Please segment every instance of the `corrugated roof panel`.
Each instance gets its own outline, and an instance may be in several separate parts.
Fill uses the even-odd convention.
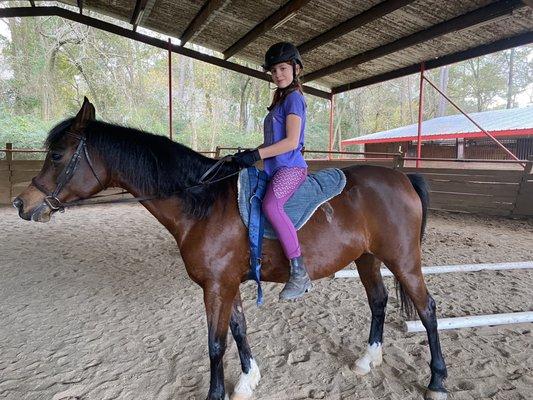
[[[500,131],[522,129],[533,129],[533,106],[528,107],[488,111],[468,114],[472,119],[487,131]],[[462,114],[458,114],[448,116],[440,117],[422,122],[422,135],[427,140],[431,140],[431,136],[444,135],[448,135],[476,132],[480,131],[475,125]],[[343,141],[344,142],[355,142],[362,143],[366,141],[389,139],[399,139],[409,137],[417,136],[418,132],[418,124],[410,125],[366,135]]]

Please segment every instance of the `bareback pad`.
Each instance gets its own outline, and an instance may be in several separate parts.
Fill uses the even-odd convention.
[[[303,183],[285,204],[284,209],[298,231],[308,221],[320,205],[341,193],[345,186],[346,182],[346,177],[342,170],[335,168],[328,168],[309,174]],[[257,187],[257,183],[259,172],[254,166],[252,171],[247,171],[250,169],[245,169],[240,172],[238,180],[238,205],[241,217],[245,226],[249,227],[250,209],[250,198],[255,187]],[[269,239],[277,239],[277,235],[269,221],[265,218],[264,233],[263,237]]]

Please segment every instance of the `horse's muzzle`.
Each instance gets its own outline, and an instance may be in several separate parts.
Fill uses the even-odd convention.
[[[31,220],[31,214],[25,213],[24,210],[24,205],[23,200],[18,197],[17,196],[12,203],[13,207],[17,209],[19,217],[25,220]]]
[[[51,217],[51,211],[47,205],[43,203],[31,211],[24,211],[24,204],[23,200],[18,196],[12,203],[14,207],[18,210],[19,217],[25,220],[30,221],[32,220],[36,222],[48,222]]]

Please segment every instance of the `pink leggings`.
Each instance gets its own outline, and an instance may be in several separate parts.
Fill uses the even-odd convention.
[[[287,215],[284,209],[284,205],[305,180],[307,175],[307,169],[299,167],[283,167],[276,171],[268,185],[265,197],[262,205],[263,211],[274,229],[279,239],[281,245],[286,256],[289,260],[301,255],[300,247],[295,227],[290,219]]]

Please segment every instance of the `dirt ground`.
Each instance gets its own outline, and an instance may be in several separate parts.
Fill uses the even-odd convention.
[[[138,205],[111,205],[70,210],[44,225],[20,220],[13,208],[0,208],[0,399],[26,400],[167,400],[205,399],[209,383],[209,364],[205,321],[201,290],[188,278],[173,238],[148,212]],[[255,392],[257,399],[420,399],[429,379],[429,351],[425,334],[405,334],[391,278],[384,278],[390,294],[385,327],[384,363],[364,378],[354,374],[354,363],[366,348],[370,315],[363,287],[358,279],[325,279],[315,283],[315,290],[298,303],[280,303],[276,298],[281,285],[265,284],[265,306],[255,307],[255,287],[251,282],[242,285],[250,344],[263,376]],[[440,333],[449,375],[447,382],[451,400],[487,399],[514,400],[533,398],[533,354],[532,323],[446,331]],[[436,265],[533,260],[533,221],[441,213],[431,213],[424,245],[424,266]],[[533,270],[463,273],[427,276],[428,288],[437,302],[439,317],[533,311]],[[226,386],[231,393],[241,371],[235,344],[230,338],[225,360]]]

